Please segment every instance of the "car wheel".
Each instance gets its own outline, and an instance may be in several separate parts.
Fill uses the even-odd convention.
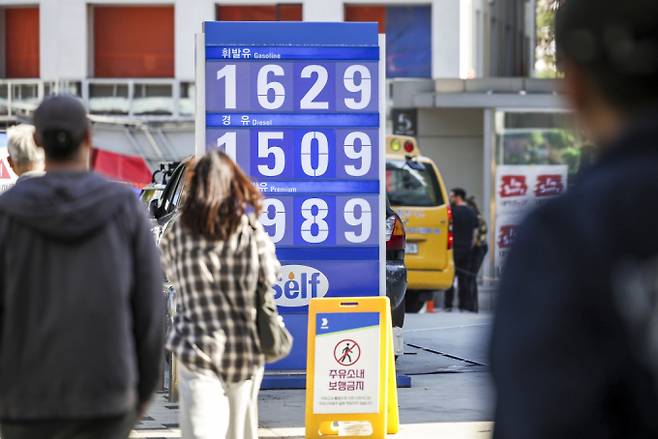
[[[392,323],[394,327],[398,327],[402,328],[404,324],[405,316],[405,307],[404,303],[401,303],[398,307],[392,310]]]
[[[405,306],[406,312],[413,313],[418,313],[423,307],[426,301],[424,294],[418,293],[411,293],[407,292],[405,299]]]

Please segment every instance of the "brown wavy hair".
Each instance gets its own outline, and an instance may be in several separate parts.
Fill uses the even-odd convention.
[[[262,211],[262,195],[239,167],[224,153],[218,150],[213,150],[205,155],[196,162],[189,164],[187,174],[187,192],[182,209],[181,220],[183,225],[194,234],[203,236],[210,240],[225,240],[238,229],[242,216],[251,209],[257,215]]]

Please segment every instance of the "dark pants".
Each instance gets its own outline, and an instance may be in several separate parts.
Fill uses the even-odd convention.
[[[455,252],[454,257],[458,288],[459,310],[475,311],[473,302],[472,291],[471,258],[470,252]],[[452,287],[445,292],[445,309],[452,309],[454,298],[454,287]]]
[[[0,424],[0,436],[4,439],[127,439],[138,419],[135,411],[130,413],[114,417],[77,420],[64,420],[21,422],[9,422],[5,421]]]
[[[478,312],[479,308],[477,277],[481,267],[484,259],[488,251],[488,246],[485,242],[485,244],[481,246],[476,246],[472,249],[471,256],[471,272],[473,273],[471,277],[472,281],[471,290],[472,297],[473,311]]]

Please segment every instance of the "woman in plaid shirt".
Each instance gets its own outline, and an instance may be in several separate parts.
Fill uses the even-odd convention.
[[[187,439],[226,438],[230,439],[257,438],[257,396],[263,374],[264,358],[260,351],[256,325],[256,299],[258,290],[270,295],[280,267],[273,244],[258,221],[247,211],[261,212],[262,196],[247,177],[224,152],[214,151],[201,158],[195,166],[190,166],[188,189],[180,217],[167,232],[161,242],[163,262],[168,278],[176,284],[178,311],[167,344],[168,349],[175,353],[179,359],[180,421],[183,437]]]

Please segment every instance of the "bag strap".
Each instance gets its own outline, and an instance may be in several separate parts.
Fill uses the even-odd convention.
[[[255,215],[252,214],[248,214],[247,217],[250,228],[252,229],[251,244],[253,246],[259,260],[259,271],[260,269],[260,257],[259,253],[258,244],[256,240],[257,227],[255,223],[256,219]],[[263,305],[265,301],[265,289],[260,285],[260,281],[258,279],[256,289],[256,303],[257,309]]]

